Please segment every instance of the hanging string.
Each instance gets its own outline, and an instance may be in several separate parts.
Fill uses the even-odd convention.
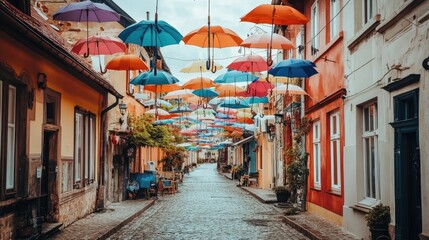
[[[210,0],[208,0],[208,33],[207,37],[208,41],[208,47],[207,45],[208,51],[208,59],[206,63],[206,69],[209,70],[210,70],[211,59],[210,58]]]

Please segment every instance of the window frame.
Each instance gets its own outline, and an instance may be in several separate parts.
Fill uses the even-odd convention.
[[[333,39],[339,34],[340,30],[340,13],[339,15],[340,7],[340,0],[330,0],[330,37],[331,41]]]
[[[375,0],[363,0],[362,3],[362,24],[363,26],[369,22],[375,15]]]
[[[321,150],[321,139],[320,135],[321,131],[320,125],[321,127],[320,120],[317,120],[313,122],[313,176],[313,184],[315,188],[320,189],[321,187],[321,154],[320,156]],[[318,152],[317,157],[315,153],[315,151],[316,153],[316,148]],[[318,179],[315,177],[318,176]],[[317,132],[316,130],[317,127]]]
[[[77,106],[75,107],[74,134],[74,148],[73,171],[72,169],[73,177],[73,189],[78,189],[90,185],[94,182],[95,176],[96,154],[97,150],[96,137],[96,115]],[[77,147],[77,140],[79,136],[82,142],[81,144],[82,148],[81,152],[82,158],[79,160],[77,155],[79,155]],[[78,129],[77,122],[77,118],[80,114],[82,117],[82,129]],[[81,131],[82,135],[78,135],[78,130]],[[93,137],[93,141],[91,144],[91,134]],[[91,146],[89,146],[93,144],[93,149],[91,152]],[[90,126],[91,120],[93,126]],[[76,167],[78,164],[78,168]],[[78,178],[77,176],[81,176]]]
[[[331,166],[330,170],[331,174],[331,190],[336,191],[341,191],[342,184],[341,179],[341,143],[340,138],[341,134],[340,121],[340,112],[337,110],[329,114],[329,122],[330,126],[329,130],[330,144],[329,146],[330,150],[330,160]],[[335,178],[336,177],[337,181],[335,184]],[[334,150],[334,146],[336,146],[335,151]],[[334,119],[335,116],[335,120]],[[335,125],[334,124],[335,121]]]
[[[320,18],[319,13],[318,0],[316,0],[313,4],[311,8],[311,55],[316,55],[320,45],[319,40],[320,42],[319,33],[319,24]]]
[[[358,203],[367,206],[372,206],[380,201],[381,194],[380,190],[380,170],[378,150],[378,108],[377,101],[373,101],[361,107],[362,111],[361,115],[362,119],[362,132],[361,136],[362,140],[362,150],[363,154],[362,159],[363,160],[364,188],[363,199]],[[368,154],[368,150],[365,141],[373,138],[374,146],[374,152],[373,154],[375,159],[372,159],[374,169],[372,169],[371,173],[374,173],[374,183],[368,182],[368,160],[367,158]],[[373,105],[375,108],[373,129],[367,127],[367,123],[365,113],[365,109],[369,110]],[[375,196],[368,196],[368,184],[374,185],[375,191]]]

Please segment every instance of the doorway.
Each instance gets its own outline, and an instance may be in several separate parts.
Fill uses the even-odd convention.
[[[39,212],[39,216],[42,217],[44,222],[55,222],[58,205],[57,180],[57,174],[58,166],[57,168],[58,138],[58,131],[54,131],[44,130],[42,162],[41,173],[41,195],[42,197],[40,201]]]
[[[395,132],[394,146],[395,156],[394,162],[395,166],[395,239],[418,239],[422,229],[421,183],[420,162],[419,136],[418,123],[418,89],[410,92],[400,95],[394,98],[395,120],[392,124]]]

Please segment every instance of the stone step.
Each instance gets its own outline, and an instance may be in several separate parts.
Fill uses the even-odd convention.
[[[62,223],[46,223],[46,222],[42,224],[42,229],[40,237],[40,239],[47,239],[51,236],[60,231],[60,230],[63,225]]]

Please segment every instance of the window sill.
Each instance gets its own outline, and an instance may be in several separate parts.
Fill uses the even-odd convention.
[[[311,187],[310,190],[318,192],[321,192],[321,188],[319,187]]]
[[[85,193],[93,191],[96,189],[96,184],[92,184],[92,185],[84,187],[80,189],[74,189],[68,192],[62,193],[60,196],[60,204],[63,204],[73,200],[79,197],[84,195]]]
[[[372,209],[366,206],[358,205],[354,205],[349,207],[354,210],[355,211],[356,211],[367,214]]]
[[[365,25],[363,28],[358,31],[355,35],[347,44],[348,49],[351,50],[354,48],[365,38],[372,32],[373,32],[380,22],[380,14],[376,14],[373,19],[366,24]]]
[[[328,193],[336,196],[342,196],[341,191],[342,190],[329,190]]]
[[[388,28],[395,24],[397,24],[398,20],[402,19],[405,15],[410,13],[413,8],[423,1],[424,0],[410,0],[412,1],[405,2],[398,10],[394,11],[394,14],[393,14],[384,20],[376,29],[376,31],[381,33],[385,32]]]

